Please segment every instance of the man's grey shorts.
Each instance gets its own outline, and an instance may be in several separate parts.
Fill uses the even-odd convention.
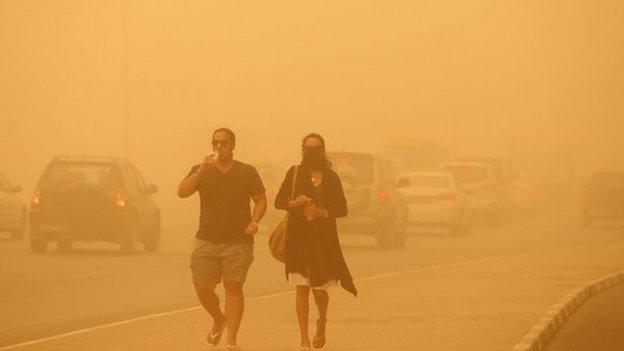
[[[223,281],[226,282],[244,282],[253,259],[253,243],[249,242],[232,244],[214,244],[208,241],[199,239],[195,239],[191,256],[191,269],[193,281],[196,284],[211,282],[216,283]]]

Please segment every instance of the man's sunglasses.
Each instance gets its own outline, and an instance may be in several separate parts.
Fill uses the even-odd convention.
[[[229,145],[229,141],[225,140],[213,140],[212,142],[212,146],[216,147],[220,145],[227,146]]]

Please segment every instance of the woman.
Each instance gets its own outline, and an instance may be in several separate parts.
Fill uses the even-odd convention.
[[[309,294],[311,289],[319,314],[312,344],[315,348],[322,348],[326,341],[325,333],[326,319],[329,300],[328,287],[340,285],[355,296],[357,292],[346,264],[338,240],[336,225],[336,219],[347,215],[347,206],[340,179],[331,168],[331,163],[326,159],[325,140],[319,134],[309,134],[302,141],[302,164],[297,167],[293,166],[287,173],[275,200],[275,207],[289,211],[289,219],[286,240],[286,250],[285,269],[287,278],[296,288],[296,307],[301,336],[301,350],[309,350],[311,345],[308,333]],[[291,197],[295,168],[297,172],[293,197]]]

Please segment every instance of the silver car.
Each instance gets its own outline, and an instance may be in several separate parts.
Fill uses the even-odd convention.
[[[448,173],[434,172],[410,172],[399,175],[397,183],[400,190],[407,200],[409,209],[408,220],[410,227],[422,227],[445,228],[456,234],[470,234],[471,213],[468,199],[466,195],[458,189],[452,176]]]

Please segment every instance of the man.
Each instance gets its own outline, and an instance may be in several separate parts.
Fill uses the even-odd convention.
[[[267,205],[264,186],[255,168],[233,159],[236,137],[230,129],[220,128],[213,133],[212,146],[214,154],[207,156],[200,165],[194,165],[186,178],[178,186],[178,196],[185,198],[199,191],[201,204],[200,221],[191,258],[191,270],[196,292],[201,303],[214,321],[212,328],[207,336],[207,342],[212,346],[217,346],[224,331],[227,327],[226,345],[228,350],[241,350],[237,345],[237,333],[242,319],[244,307],[243,286],[249,268],[253,260],[253,235],[258,232],[258,225],[266,210]],[[219,300],[214,288],[222,281],[225,289],[225,312],[221,311]],[[253,214],[250,208],[250,196],[254,203]]]

